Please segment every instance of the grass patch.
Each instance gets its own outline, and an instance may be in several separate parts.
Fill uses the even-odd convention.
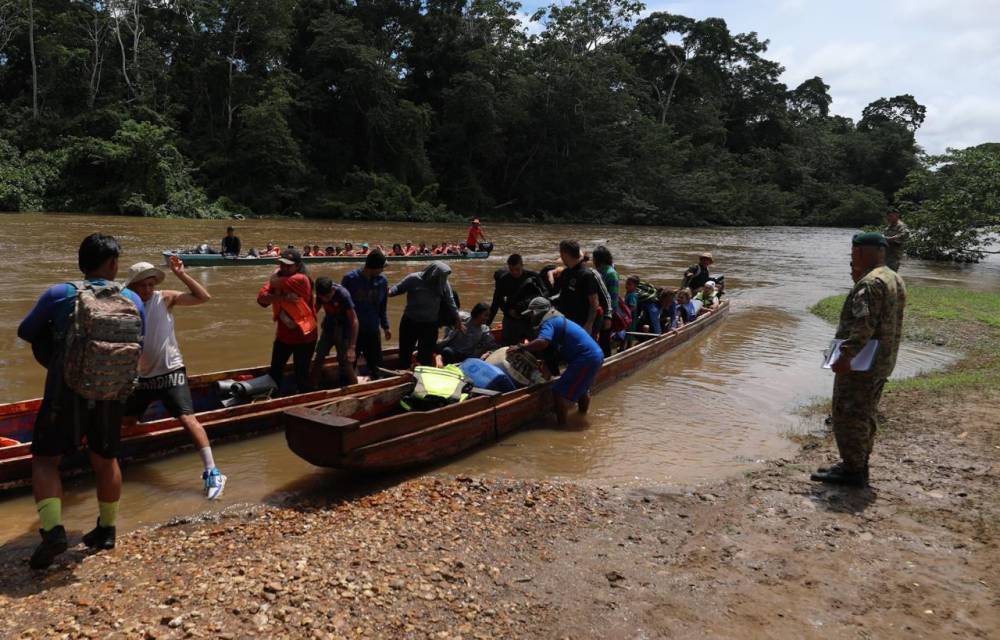
[[[886,391],[909,391],[934,393],[988,387],[1000,385],[1000,293],[973,291],[951,288],[912,286],[907,288],[907,302],[904,314],[904,339],[947,346],[963,353],[962,360],[941,371],[932,372],[903,380],[889,382]],[[833,323],[838,322],[845,295],[824,298],[810,308],[811,312]]]

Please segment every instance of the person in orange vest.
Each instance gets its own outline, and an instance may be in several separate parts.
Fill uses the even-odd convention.
[[[472,222],[469,228],[466,243],[467,248],[471,251],[476,251],[478,247],[478,242],[481,241],[485,242],[488,241],[481,227],[480,220],[477,218],[472,220]]]
[[[310,365],[318,337],[318,326],[314,303],[313,284],[307,273],[300,253],[294,248],[282,251],[278,269],[258,293],[257,302],[263,307],[271,306],[276,328],[276,336],[273,347],[269,374],[280,390],[284,374],[284,370],[289,358],[293,358],[296,385],[299,393],[311,390],[310,377]]]

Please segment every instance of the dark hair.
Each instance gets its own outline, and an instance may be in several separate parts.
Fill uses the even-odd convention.
[[[95,233],[88,236],[82,241],[78,253],[78,266],[82,273],[86,274],[97,270],[109,260],[120,256],[121,248],[117,240],[112,236],[99,233]]]
[[[384,268],[386,264],[386,258],[384,254],[377,249],[367,254],[365,262],[365,268],[372,269],[377,269]]]
[[[328,277],[324,276],[316,279],[314,284],[316,297],[315,303],[315,307],[318,311],[322,304],[319,296],[328,294],[333,291],[333,280]]]
[[[523,265],[523,259],[520,254],[514,253],[509,256],[507,260],[507,265],[510,267],[518,266],[519,265]]]
[[[565,253],[575,259],[580,258],[581,254],[580,246],[578,242],[574,240],[562,240],[559,244],[559,249],[560,253]]]
[[[475,304],[470,313],[472,317],[476,317],[476,316],[485,312],[489,311],[490,307],[484,302],[479,302]]]
[[[594,250],[592,255],[594,263],[599,266],[609,266],[613,264],[613,258],[609,249],[603,245],[599,245]]]
[[[631,275],[627,277],[626,282],[631,282],[636,284],[640,283],[641,279],[638,275]]]
[[[226,230],[227,232],[234,231],[235,231],[234,227],[230,226],[228,226]]]

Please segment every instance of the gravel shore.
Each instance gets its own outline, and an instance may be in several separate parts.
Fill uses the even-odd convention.
[[[78,545],[41,575],[28,570],[24,550],[0,555],[0,637],[237,638],[495,638],[818,637],[990,638],[1000,629],[997,457],[1000,452],[1000,392],[930,404],[925,397],[892,394],[884,404],[889,426],[877,441],[872,490],[842,490],[809,483],[807,471],[832,455],[829,439],[809,439],[796,459],[775,461],[749,475],[695,490],[672,487],[628,488],[470,478],[419,478],[352,500],[302,500],[280,507],[244,507],[122,535],[114,552],[89,555]]]

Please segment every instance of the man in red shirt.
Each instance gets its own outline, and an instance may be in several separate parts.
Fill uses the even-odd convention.
[[[258,293],[257,302],[263,307],[272,306],[273,319],[276,323],[276,338],[273,344],[271,364],[269,373],[280,390],[288,358],[293,357],[296,384],[299,394],[311,390],[309,371],[318,336],[318,325],[313,300],[313,285],[305,270],[300,253],[294,249],[285,249],[279,259],[279,268]]]
[[[481,241],[485,242],[488,241],[481,227],[480,220],[477,218],[472,220],[467,236],[466,245],[470,251],[476,251],[478,247],[478,242]]]

